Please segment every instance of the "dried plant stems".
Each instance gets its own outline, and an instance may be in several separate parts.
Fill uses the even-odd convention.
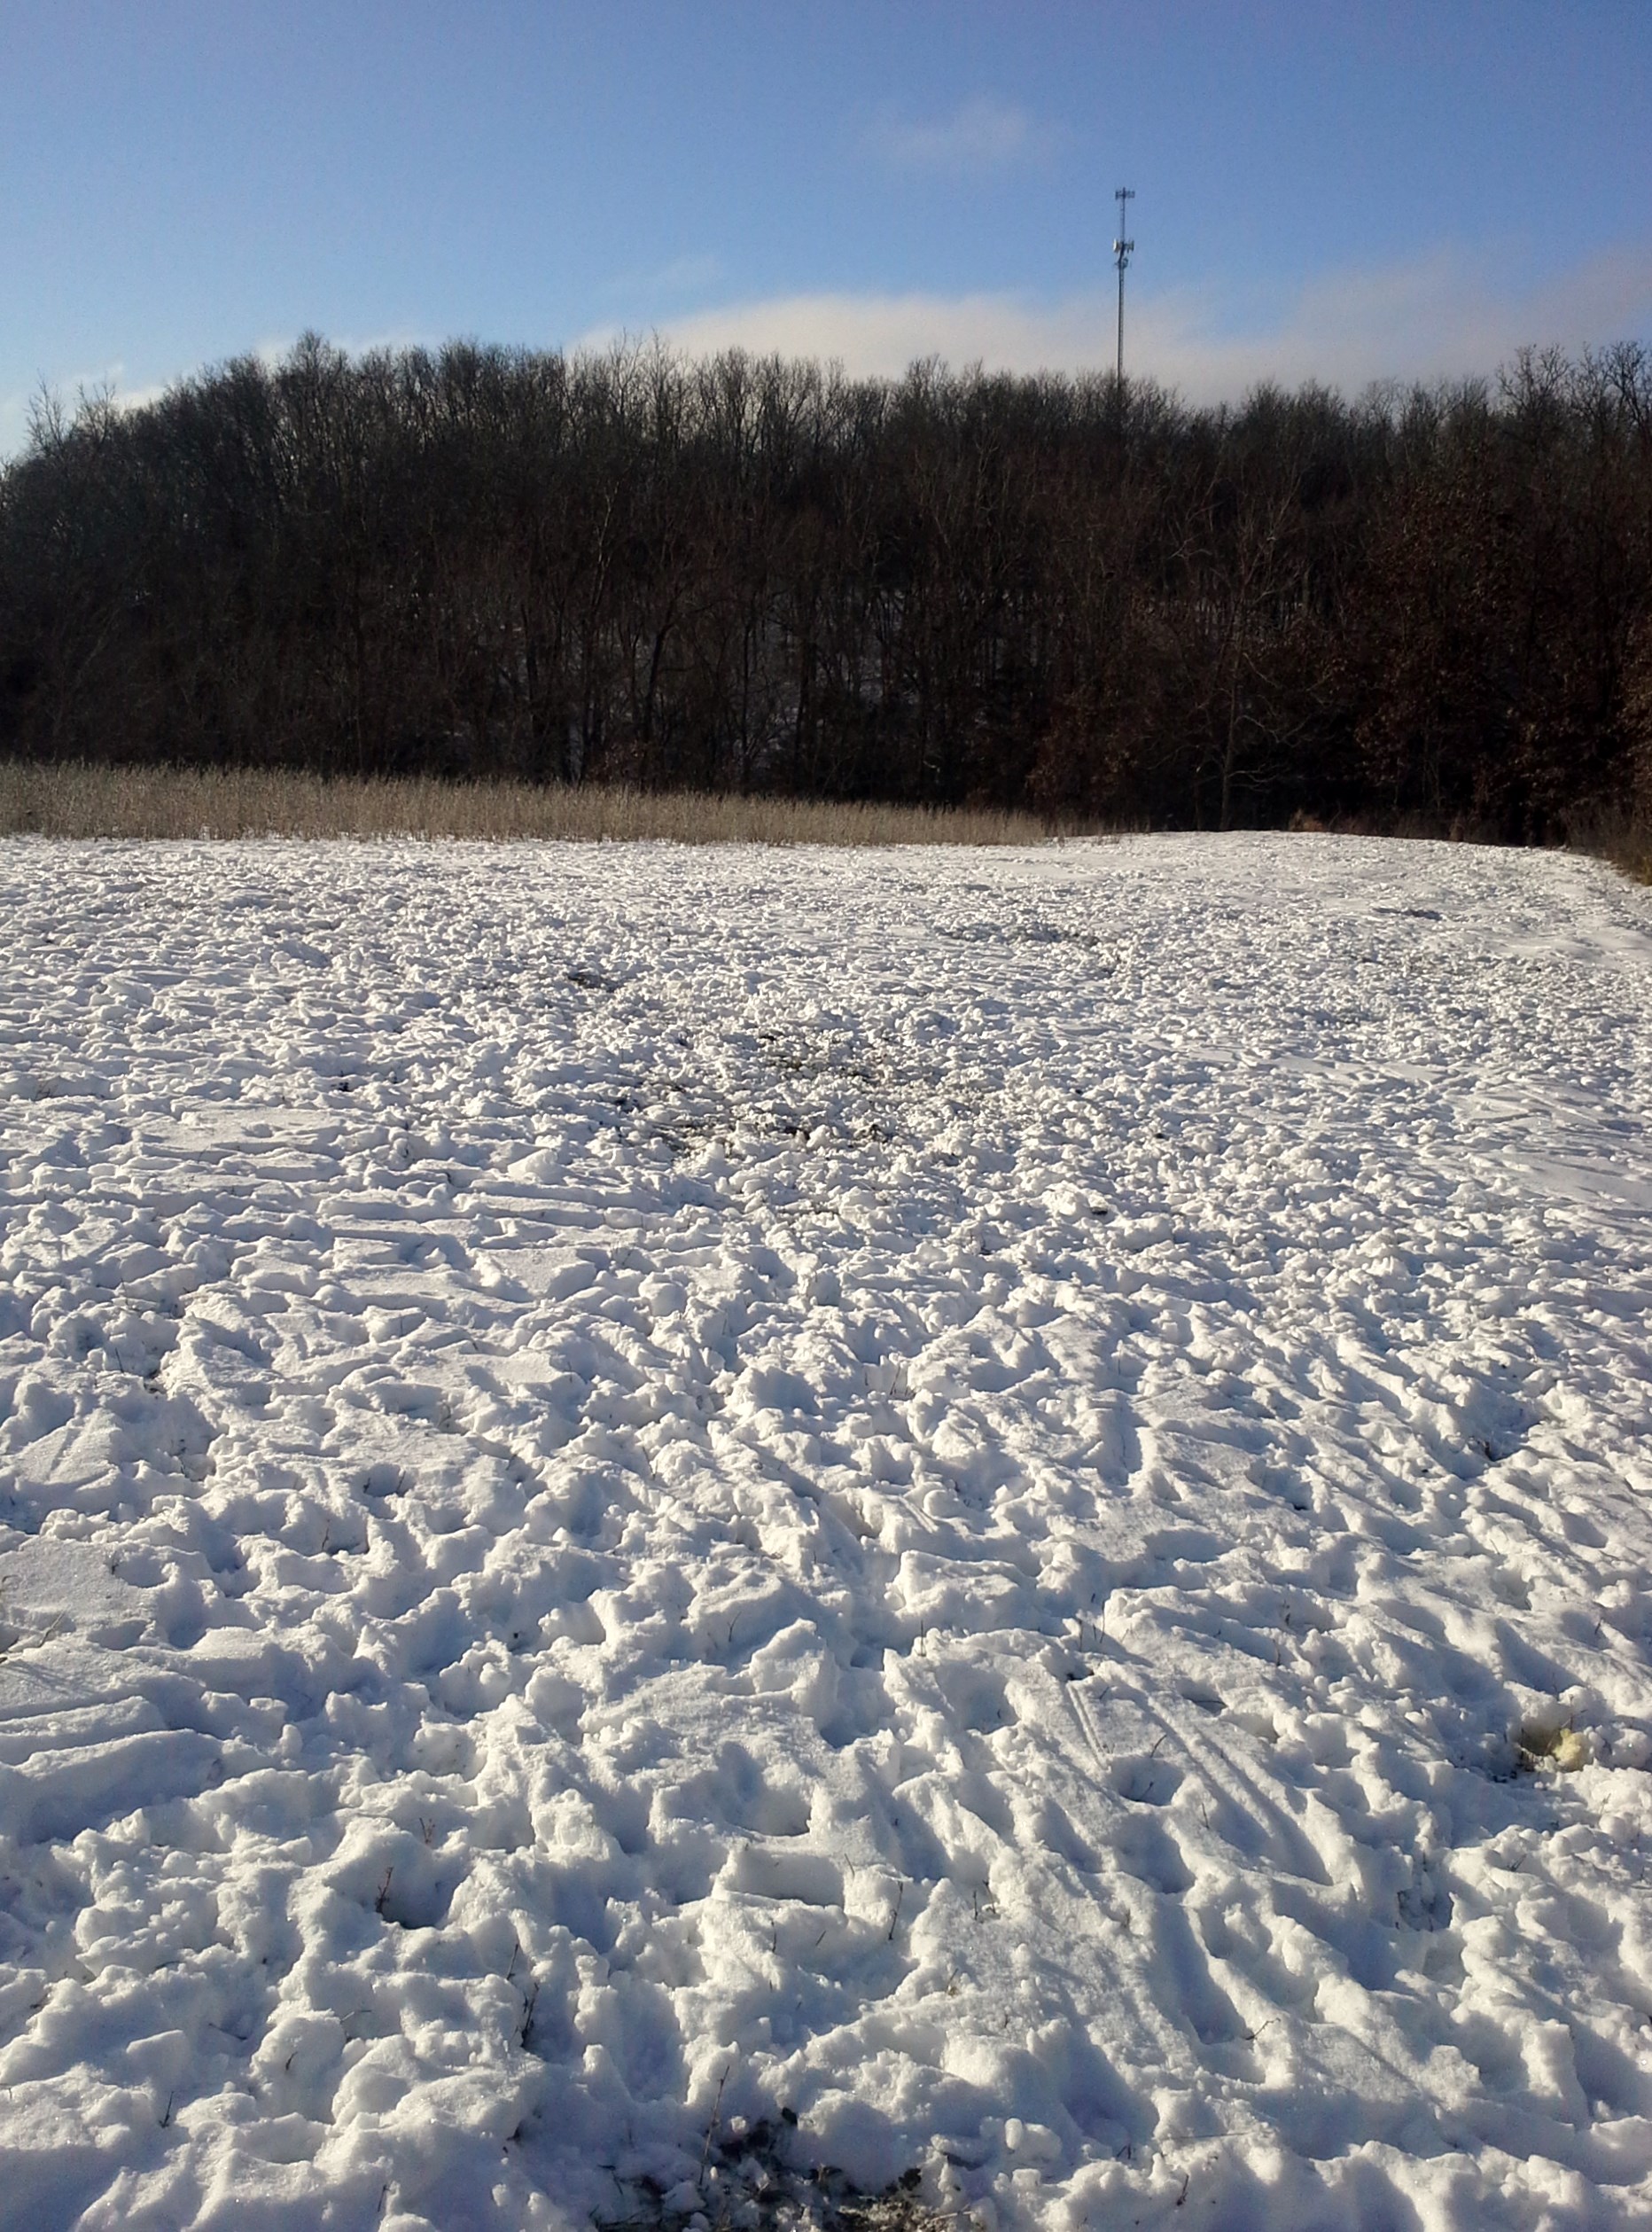
[[[510,782],[453,783],[432,778],[330,779],[292,771],[0,761],[0,835],[31,833],[66,839],[197,839],[278,836],[319,839],[401,836],[494,840],[661,840],[691,844],[749,842],[856,847],[922,844],[1020,845],[1045,842],[1054,832],[1050,823],[1024,814],[691,792],[650,792],[614,786],[539,786]]]

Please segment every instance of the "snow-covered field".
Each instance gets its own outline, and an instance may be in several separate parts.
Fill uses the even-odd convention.
[[[512,2228],[828,2213],[856,2186],[1001,2227],[1556,2228],[1652,2222],[1651,903],[1600,868],[1569,858],[1264,836],[889,855],[396,846],[0,847],[0,2224],[48,2228]]]

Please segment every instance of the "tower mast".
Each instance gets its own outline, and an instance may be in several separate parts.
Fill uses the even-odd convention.
[[[1118,236],[1114,238],[1113,248],[1118,273],[1118,317],[1117,375],[1121,394],[1124,372],[1124,311],[1125,274],[1135,245],[1133,239],[1126,238],[1127,202],[1135,196],[1134,188],[1122,187],[1115,191],[1115,199],[1118,204]]]

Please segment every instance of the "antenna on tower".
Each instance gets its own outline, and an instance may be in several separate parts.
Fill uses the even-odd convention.
[[[1134,189],[1123,186],[1116,191],[1115,199],[1118,204],[1118,234],[1112,244],[1118,272],[1118,320],[1117,374],[1121,401],[1124,372],[1124,309],[1125,274],[1135,246],[1133,239],[1126,238],[1127,202],[1136,196]]]

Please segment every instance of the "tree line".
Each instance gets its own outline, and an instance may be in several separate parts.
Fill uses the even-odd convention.
[[[1636,807],[1652,788],[1652,358],[1633,344],[1583,358],[1524,354],[1494,379],[1429,388],[1257,390],[1241,405],[1194,409],[1146,379],[998,376],[920,363],[897,382],[738,353],[690,362],[652,345],[575,357],[456,344],[349,356],[312,335],[277,364],[242,357],[130,410],[105,395],[37,402],[24,449],[0,469],[0,754],[631,784],[1006,807],[1178,827],[1407,818],[1527,839]]]

